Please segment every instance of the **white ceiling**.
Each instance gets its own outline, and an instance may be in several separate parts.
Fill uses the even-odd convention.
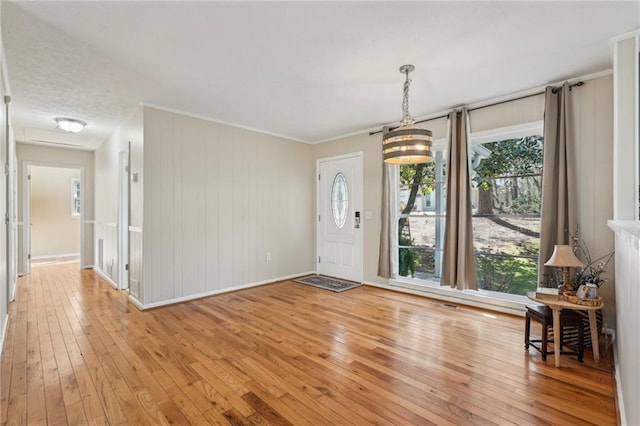
[[[316,142],[393,122],[400,118],[403,76],[397,71],[400,64],[411,63],[417,67],[412,76],[410,111],[415,117],[611,68],[609,38],[640,27],[640,2],[311,2],[1,2],[3,38],[11,86],[13,120],[17,141],[53,141],[95,148],[143,102],[309,142]],[[89,123],[83,133],[70,135],[56,129],[54,118],[65,115]]]

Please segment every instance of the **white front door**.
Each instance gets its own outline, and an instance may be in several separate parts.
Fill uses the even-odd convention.
[[[362,162],[362,153],[337,158],[318,160],[318,230],[317,234],[318,246],[317,270],[319,274],[360,282],[363,280],[363,218],[362,175],[363,171]]]

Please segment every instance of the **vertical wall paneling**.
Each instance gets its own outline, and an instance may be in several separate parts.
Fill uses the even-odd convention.
[[[300,143],[152,108],[144,108],[144,158],[146,182],[153,182],[144,187],[145,199],[143,245],[143,280],[141,288],[143,304],[148,305],[217,292],[236,287],[304,273],[313,270],[313,207],[311,145]],[[273,262],[266,262],[266,249],[271,250]]]
[[[207,230],[207,208],[206,204],[207,186],[206,135],[206,126],[199,124],[195,142],[196,150],[197,174],[196,178],[197,182],[196,193],[197,226],[196,230],[197,242],[195,246],[196,269],[195,292],[200,293],[204,292],[206,288],[204,284],[207,280],[207,262],[206,258]]]
[[[201,143],[204,147],[204,151],[207,161],[207,166],[205,170],[205,178],[204,182],[205,190],[204,196],[205,200],[205,230],[206,235],[204,257],[205,255],[206,271],[204,277],[200,282],[199,292],[205,292],[208,287],[215,290],[220,288],[219,264],[220,256],[219,243],[221,239],[219,235],[219,231],[220,215],[218,209],[218,204],[221,198],[219,195],[219,174],[220,168],[218,162],[218,156],[220,141],[219,130],[218,126],[203,126],[203,139]]]
[[[639,68],[640,32],[628,37],[613,42],[614,77],[614,141],[614,168],[615,172],[613,189],[614,195],[614,220],[638,220],[638,161],[640,157],[638,143],[638,119],[640,108],[638,104],[638,91],[640,87],[639,76],[640,72]]]
[[[129,289],[130,295],[139,301],[142,299],[141,291],[142,287],[142,278],[143,264],[142,260],[143,248],[142,250],[143,239],[142,230],[139,228],[130,227],[129,232],[129,242],[130,248],[129,253],[130,257],[129,262],[130,267],[129,270]]]
[[[572,91],[571,118],[575,132],[576,186],[576,200],[578,204],[578,220],[581,235],[594,259],[614,250],[613,235],[607,226],[607,220],[613,216],[613,202],[611,189],[613,178],[613,83],[611,75],[587,81],[580,87],[574,87]],[[613,262],[606,268],[608,281],[599,291],[604,300],[608,327],[615,327],[615,280],[615,267]]]
[[[218,199],[214,201],[217,208],[218,216],[218,228],[219,232],[218,247],[219,262],[218,283],[217,289],[233,286],[233,271],[235,267],[233,263],[234,255],[234,245],[235,233],[233,227],[234,208],[233,187],[234,182],[233,175],[233,134],[231,128],[220,126],[218,152],[215,159],[218,165]]]
[[[94,228],[95,232],[95,246],[94,250],[97,259],[94,266],[94,270],[98,272],[114,286],[118,287],[118,268],[119,264],[118,253],[118,240],[117,225],[114,223],[96,223]],[[99,245],[102,244],[101,251]]]
[[[84,250],[85,266],[88,268],[93,267],[95,263],[95,258],[94,251],[87,243],[80,249]],[[84,227],[84,237],[86,241],[93,242],[95,237],[94,230],[94,221],[85,221],[83,225]]]
[[[181,210],[182,238],[182,272],[183,288],[180,294],[198,294],[198,265],[200,261],[198,257],[199,236],[198,231],[200,220],[200,214],[198,196],[200,190],[199,171],[198,144],[199,121],[191,118],[184,118],[182,129],[182,178],[182,199],[179,206]]]
[[[640,312],[638,308],[640,304],[640,257],[640,224],[636,221],[609,221],[609,225],[615,232],[615,238],[617,283],[616,294],[617,312],[616,343],[618,389],[623,392],[617,396],[622,400],[623,413],[622,424],[635,425],[640,424],[640,406],[638,402],[640,398],[640,326]]]
[[[247,203],[247,247],[248,247],[246,259],[247,263],[246,270],[249,275],[245,278],[249,282],[255,282],[259,280],[259,257],[265,258],[263,253],[261,257],[260,246],[260,242],[258,239],[258,220],[259,212],[257,205],[259,194],[259,183],[260,183],[258,171],[260,166],[257,156],[257,144],[261,142],[254,138],[247,146],[246,159],[248,166],[248,190],[246,199]],[[255,249],[251,250],[252,245]]]
[[[160,146],[161,154],[161,172],[160,187],[155,189],[160,193],[162,207],[154,214],[160,214],[162,221],[162,229],[159,237],[160,259],[160,276],[168,280],[171,285],[158,286],[159,293],[158,297],[162,300],[169,300],[177,297],[176,288],[182,286],[175,282],[176,275],[175,270],[176,265],[175,250],[175,235],[177,231],[175,225],[174,211],[176,202],[176,164],[174,156],[174,129],[176,125],[174,114],[168,114],[165,120],[160,121],[161,131],[161,142]]]
[[[156,183],[146,175],[150,172],[153,164],[159,164],[161,159],[161,152],[160,145],[161,141],[160,134],[161,130],[158,121],[158,116],[149,113],[145,107],[143,114],[144,139],[143,158],[143,168],[145,172],[145,179],[143,189],[143,221],[144,225],[143,234],[143,247],[150,247],[159,243],[153,235],[160,236],[161,232],[161,198],[156,196],[161,178],[156,176]],[[155,293],[157,287],[154,283],[160,267],[159,260],[159,252],[155,250],[148,250],[143,259],[143,286],[141,293],[141,303],[158,297]]]
[[[119,239],[127,234],[117,231],[122,230],[126,232],[128,225],[142,229],[143,183],[142,145],[143,141],[143,108],[138,108],[96,149],[94,161],[95,165],[95,192],[97,196],[95,202],[95,222],[94,237],[95,241],[102,240],[103,246],[102,258],[94,260],[95,269],[113,284],[120,287],[126,288],[128,283],[120,283],[121,278],[127,275],[124,270],[127,259],[120,259],[119,248],[120,244]],[[120,214],[122,179],[120,168],[121,164],[120,159],[123,154],[129,152],[129,166],[131,179],[129,183],[130,223],[120,223],[124,219]]]
[[[183,243],[186,239],[184,235],[185,224],[183,218],[183,205],[184,181],[183,176],[186,172],[183,161],[184,154],[188,149],[183,138],[183,134],[187,126],[186,122],[187,118],[174,114],[173,117],[174,124],[173,129],[173,140],[166,139],[170,145],[167,145],[167,149],[171,148],[173,152],[172,156],[173,166],[173,223],[171,228],[173,237],[173,263],[175,266],[173,270],[174,284],[174,297],[184,294],[183,281],[183,273],[186,268],[184,261],[184,248]]]

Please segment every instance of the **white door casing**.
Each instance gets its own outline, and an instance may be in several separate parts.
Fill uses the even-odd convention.
[[[363,282],[363,156],[361,152],[342,156],[317,160],[318,183],[317,188],[318,199],[317,204],[317,273],[358,282]]]
[[[130,174],[129,170],[130,158],[130,147],[125,151],[119,152],[118,159],[118,219],[117,223],[118,231],[118,289],[129,289],[129,272],[128,268],[129,262],[129,235],[130,213],[130,187]]]
[[[31,232],[31,219],[30,215],[31,201],[31,165],[24,161],[23,170],[23,228],[23,260],[24,258],[23,264],[24,274],[29,276],[31,268],[30,252]]]

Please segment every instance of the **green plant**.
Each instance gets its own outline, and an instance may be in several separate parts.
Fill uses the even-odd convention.
[[[496,253],[490,248],[481,252],[476,252],[476,257],[478,284],[479,288],[498,292],[523,295],[530,291],[535,291],[537,278],[537,248],[531,243],[521,243],[516,246],[511,254],[501,253]]]
[[[592,260],[590,252],[586,243],[583,239],[579,237],[579,230],[574,234],[570,235],[570,239],[572,243],[574,253],[587,264],[581,268],[576,268],[576,273],[571,282],[574,291],[584,284],[595,284],[598,288],[608,279],[602,277],[606,267],[614,255],[613,251],[594,260]]]
[[[418,251],[407,246],[413,246],[413,240],[406,237],[400,236],[399,239],[399,244],[401,247],[399,250],[399,275],[404,276],[409,276],[413,277],[415,273],[416,267],[420,265],[421,261],[421,257]]]
[[[507,209],[510,214],[539,214],[541,209],[541,197],[537,194],[526,194],[520,196],[512,201],[510,206]]]

